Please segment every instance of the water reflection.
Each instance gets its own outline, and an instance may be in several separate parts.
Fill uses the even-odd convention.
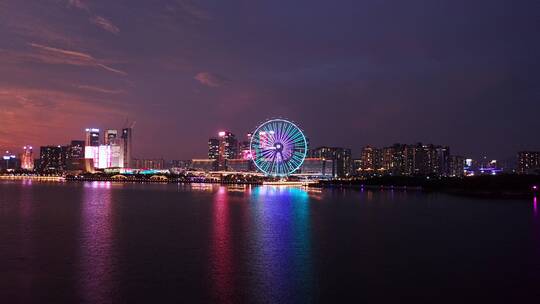
[[[80,264],[80,289],[82,301],[88,303],[102,303],[111,301],[113,280],[112,276],[113,268],[112,250],[113,236],[113,225],[114,215],[111,206],[112,194],[110,182],[92,182],[84,184],[82,205],[81,209]]]
[[[313,280],[312,265],[309,195],[305,190],[297,188],[279,187],[264,187],[254,187],[251,197],[251,216],[254,227],[250,227],[253,254],[250,263],[254,276],[252,289],[254,294],[265,294],[270,297],[267,302],[282,302],[286,300],[296,299],[292,302],[304,301],[309,302],[305,297],[301,299],[295,298],[299,295],[312,295]]]
[[[232,274],[233,270],[232,260],[231,235],[229,210],[227,188],[223,186],[220,186],[214,197],[213,208],[213,224],[211,256],[211,271],[214,295],[221,303],[232,303],[234,290]]]

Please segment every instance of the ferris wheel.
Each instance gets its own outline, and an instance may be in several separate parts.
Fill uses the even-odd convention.
[[[252,134],[250,146],[251,156],[257,168],[265,174],[273,176],[287,176],[294,172],[302,165],[307,153],[307,142],[305,137],[300,128],[293,123],[283,119],[272,119],[261,124]]]

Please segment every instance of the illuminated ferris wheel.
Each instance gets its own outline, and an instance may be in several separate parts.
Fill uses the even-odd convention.
[[[253,133],[251,138],[250,149],[252,158],[257,168],[265,174],[273,176],[286,176],[296,171],[302,164],[306,156],[307,150],[307,142],[305,137],[300,128],[293,123],[283,119],[274,119],[265,122],[258,127]]]

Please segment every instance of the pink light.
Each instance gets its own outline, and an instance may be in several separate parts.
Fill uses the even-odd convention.
[[[538,188],[538,186],[534,185],[532,188],[533,190],[537,190]]]
[[[536,217],[537,213],[537,198],[536,195],[533,199],[533,208],[534,214]]]
[[[226,132],[222,131],[221,131],[217,134],[221,137],[225,136]]]

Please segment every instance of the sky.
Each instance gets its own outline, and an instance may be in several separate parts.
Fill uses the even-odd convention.
[[[73,139],[83,139],[84,128],[91,127],[119,129],[134,122],[134,156],[140,158],[185,159],[203,157],[207,154],[207,140],[221,130],[230,130],[241,139],[266,119],[280,117],[292,120],[302,128],[313,146],[348,146],[357,158],[363,145],[387,146],[396,143],[429,143],[449,145],[453,154],[477,157],[483,154],[493,158],[513,157],[520,150],[540,150],[540,18],[540,2],[533,0],[508,1],[498,0],[409,0],[261,1],[245,0],[0,0],[0,149],[20,150],[23,145],[67,144]]]

